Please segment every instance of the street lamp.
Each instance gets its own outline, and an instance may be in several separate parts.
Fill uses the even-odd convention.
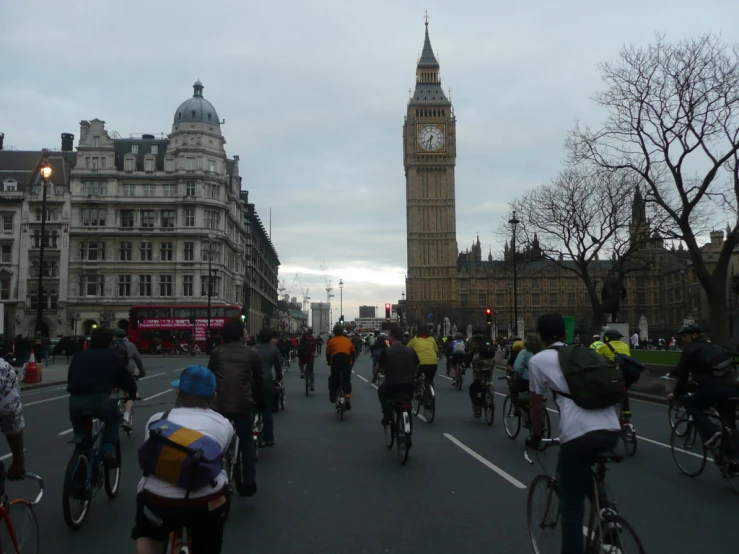
[[[342,279],[341,278],[339,283],[340,293],[340,319],[343,323],[344,320],[343,311],[343,288],[344,284]]]
[[[681,269],[680,271],[682,287],[682,291],[681,295],[682,301],[682,306],[683,318],[684,320],[688,318],[688,315],[686,309],[686,298],[685,277],[686,273],[685,269]]]
[[[514,209],[512,218],[508,222],[512,231],[512,248],[513,270],[513,284],[514,294],[513,292],[514,316],[515,334],[518,335],[517,303],[517,277],[516,254],[516,230],[517,226],[520,222],[516,217],[516,212]]]
[[[47,187],[52,171],[48,158],[48,152],[44,151],[43,158],[40,169],[40,173],[42,180],[42,199],[41,222],[40,244],[37,304],[36,340],[40,342],[42,335],[43,313],[43,303],[44,299],[43,282],[44,244],[45,235],[46,213]]]
[[[213,279],[218,270],[216,269],[212,269],[213,245],[214,235],[209,233],[208,252],[208,287],[207,294],[208,298],[207,309],[207,338],[211,339],[211,300],[213,293]]]

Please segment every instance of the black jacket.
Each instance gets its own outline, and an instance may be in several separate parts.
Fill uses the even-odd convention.
[[[688,392],[688,379],[692,374],[692,380],[699,386],[705,384],[724,384],[728,387],[735,387],[736,379],[736,374],[730,371],[726,376],[718,377],[711,375],[706,366],[711,353],[715,352],[715,347],[708,341],[702,338],[697,338],[683,348],[680,360],[675,370],[670,374],[677,379],[675,389],[675,393],[679,395],[684,394]]]
[[[109,349],[100,349],[94,348],[81,351],[75,354],[68,369],[68,382],[67,391],[73,395],[104,394],[110,394],[114,388],[118,387],[133,397],[137,392],[137,386],[133,376],[116,353]]]

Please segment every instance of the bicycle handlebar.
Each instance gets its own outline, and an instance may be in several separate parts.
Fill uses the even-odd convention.
[[[33,506],[37,505],[41,500],[44,494],[44,481],[42,477],[34,473],[26,472],[23,477],[23,479],[29,479],[37,482],[39,486],[39,492],[35,499],[30,503],[32,507]]]

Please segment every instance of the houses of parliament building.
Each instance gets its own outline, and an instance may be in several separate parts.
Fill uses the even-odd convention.
[[[455,199],[456,119],[453,106],[441,87],[439,64],[431,46],[427,22],[423,49],[417,64],[415,89],[408,103],[403,132],[404,165],[406,180],[407,252],[406,296],[402,302],[404,322],[411,327],[424,323],[440,324],[446,318],[460,329],[485,324],[487,306],[493,309],[495,328],[500,336],[513,335],[515,328],[533,330],[539,314],[552,312],[575,317],[582,333],[589,328],[592,310],[584,284],[578,276],[543,256],[536,239],[524,246],[519,243],[516,257],[518,327],[514,321],[512,244],[506,244],[502,259],[494,259],[490,251],[484,259],[479,237],[463,252],[458,251],[456,232]],[[651,261],[650,270],[631,273],[625,277],[626,294],[617,319],[628,322],[632,330],[647,328],[650,337],[670,337],[686,318],[707,324],[708,311],[706,298],[691,269],[690,258],[685,250],[669,245],[648,225],[642,195],[637,191],[633,199],[630,232],[649,239],[644,247]],[[589,268],[599,293],[613,261],[600,258]],[[724,240],[723,231],[713,231],[703,250],[708,262],[717,257]],[[735,256],[729,272],[739,272],[739,257]],[[729,292],[729,302],[737,307],[736,295]]]

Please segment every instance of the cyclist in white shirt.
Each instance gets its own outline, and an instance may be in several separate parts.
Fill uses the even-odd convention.
[[[583,522],[585,511],[585,497],[592,491],[593,483],[591,468],[597,454],[613,450],[618,443],[620,426],[614,408],[588,410],[578,407],[573,400],[556,393],[560,392],[569,395],[570,391],[560,365],[556,347],[564,346],[566,331],[564,321],[560,315],[548,314],[538,317],[538,332],[546,348],[529,360],[530,378],[530,410],[532,425],[532,434],[526,442],[527,446],[534,448],[538,446],[542,436],[544,403],[543,399],[548,390],[552,390],[560,412],[560,445],[558,463],[560,512],[562,517],[562,554],[584,554]]]
[[[190,528],[193,552],[221,553],[225,517],[229,510],[230,500],[226,494],[227,478],[225,471],[221,471],[213,483],[191,491],[188,497],[186,489],[150,475],[142,478],[138,486],[136,518],[132,536],[136,543],[136,554],[161,554],[163,543],[171,532],[185,526]],[[235,432],[230,422],[212,409],[216,390],[216,377],[210,370],[201,366],[190,366],[182,372],[179,380],[172,382],[173,388],[177,389],[176,407],[168,413],[166,419],[185,428],[200,432],[215,440],[226,451]],[[149,426],[165,414],[161,412],[152,416],[146,426],[146,438],[149,437]]]

